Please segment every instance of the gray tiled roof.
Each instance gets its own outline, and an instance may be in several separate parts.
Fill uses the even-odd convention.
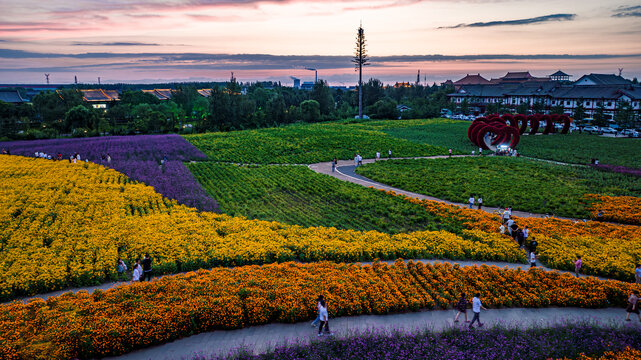
[[[592,74],[582,76],[577,82],[581,81],[583,78],[587,78],[593,81],[597,85],[622,85],[631,84],[630,81],[620,76],[612,74],[596,74],[592,73]]]
[[[20,96],[20,95],[17,91],[13,91],[9,92],[10,91],[4,91],[0,92],[0,101],[8,103],[22,103],[26,101]]]

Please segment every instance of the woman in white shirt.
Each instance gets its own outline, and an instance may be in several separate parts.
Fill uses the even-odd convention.
[[[322,300],[321,299],[319,308],[320,326],[318,332],[318,337],[322,336],[322,330],[325,326],[325,332],[327,335],[331,335],[331,333],[328,324],[328,313],[326,304],[324,300]]]
[[[132,279],[132,282],[136,282],[141,280],[140,279],[142,275],[142,270],[139,259],[137,259],[135,264],[134,267]]]

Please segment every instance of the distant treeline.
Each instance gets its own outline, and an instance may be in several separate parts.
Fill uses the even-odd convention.
[[[156,84],[143,86],[147,88],[174,88],[171,100],[160,100],[151,94],[142,92],[139,85],[131,84],[136,90],[123,90],[127,84],[101,85],[103,89],[122,89],[120,100],[109,103],[106,108],[95,108],[84,100],[79,90],[96,86],[80,85],[76,88],[65,88],[55,92],[44,92],[34,96],[29,104],[14,105],[0,102],[0,138],[17,139],[50,138],[64,136],[87,136],[162,133],[185,133],[215,131],[227,131],[277,126],[298,122],[316,122],[352,118],[357,114],[358,92],[339,88],[331,88],[322,80],[315,83],[311,91],[281,86],[277,83],[262,83],[240,84],[233,79],[226,83],[211,83],[211,95],[205,98],[196,91],[207,87],[203,83],[185,84]],[[370,79],[363,87],[364,106],[369,117],[378,119],[425,118],[438,116],[442,108],[451,107],[446,95],[454,90],[450,87],[417,85],[397,87],[385,86],[378,79]],[[396,106],[400,104],[406,105],[402,113]]]

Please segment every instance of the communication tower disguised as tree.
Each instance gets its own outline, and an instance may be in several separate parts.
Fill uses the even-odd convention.
[[[363,113],[362,104],[363,96],[362,85],[363,87],[362,78],[362,70],[363,66],[369,65],[369,59],[366,50],[366,42],[365,38],[364,31],[361,24],[357,31],[357,36],[355,57],[351,62],[355,63],[356,69],[359,73],[359,86],[358,90],[359,98],[359,119],[363,119]]]

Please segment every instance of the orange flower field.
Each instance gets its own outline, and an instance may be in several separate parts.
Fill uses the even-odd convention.
[[[603,211],[603,215],[602,220],[607,221],[632,224],[641,225],[641,199],[637,197],[625,196],[619,196],[615,197],[590,194],[587,197],[590,202],[592,202],[590,209],[593,219],[597,219],[599,211]]]
[[[641,350],[629,348],[623,351],[615,352],[607,352],[599,357],[591,357],[582,355],[574,359],[567,359],[569,358],[559,359],[560,360],[637,360],[641,358]]]
[[[530,239],[536,239],[539,244],[537,249],[541,260],[550,267],[563,270],[574,270],[574,263],[577,255],[583,256],[583,273],[629,281],[634,281],[634,269],[636,264],[641,263],[641,232],[638,226],[613,224],[594,221],[576,221],[553,218],[522,218],[514,216],[513,218],[519,227],[529,226],[530,232]],[[476,210],[459,207],[428,200],[420,200],[406,197],[407,201],[422,205],[428,212],[438,214],[444,217],[452,217],[461,222],[467,227],[490,233],[498,233],[501,220],[498,215]],[[397,194],[389,192],[392,196]]]
[[[436,308],[450,308],[462,291],[470,294],[479,291],[486,307],[543,307],[550,306],[595,308],[624,305],[630,291],[641,289],[638,285],[614,281],[601,281],[594,278],[575,278],[570,275],[546,272],[536,269],[525,271],[484,266],[463,268],[447,263],[428,265],[410,262],[406,265],[400,260],[394,265],[376,263],[366,266],[329,263],[298,264],[290,263],[206,270],[167,277],[152,282],[127,285],[104,291],[69,293],[46,300],[37,299],[25,304],[18,302],[0,306],[0,359],[50,359],[87,358],[121,354],[143,347],[210,330],[233,329],[274,322],[294,322],[313,319],[316,313],[315,297],[322,293],[327,298],[331,317],[367,314],[382,314]]]

